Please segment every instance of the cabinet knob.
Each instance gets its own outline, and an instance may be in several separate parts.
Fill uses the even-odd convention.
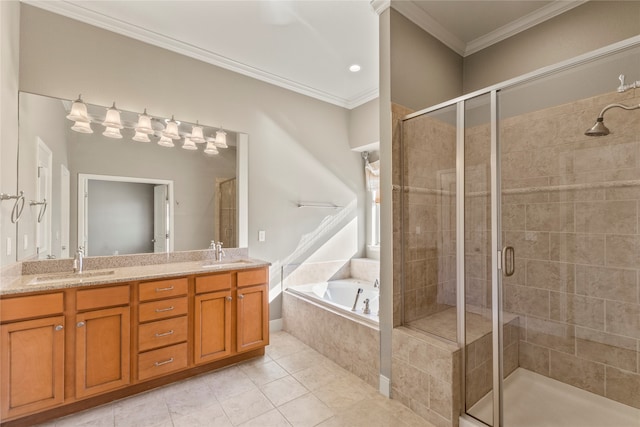
[[[77,327],[81,327],[85,326],[85,322],[83,321],[81,321],[77,323]]]
[[[59,325],[55,326],[55,331],[59,331],[63,330],[63,325]]]
[[[244,299],[244,295],[240,294],[239,296],[238,294],[238,299]]]
[[[232,297],[231,296],[227,296],[226,299],[228,301],[232,301]]]

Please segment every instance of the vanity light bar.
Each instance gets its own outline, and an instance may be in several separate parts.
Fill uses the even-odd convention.
[[[209,156],[218,154],[218,148],[228,148],[226,141],[226,132],[220,127],[216,132],[214,137],[205,137],[204,128],[197,122],[192,127],[190,134],[181,135],[179,131],[180,121],[175,120],[173,116],[169,119],[161,119],[149,116],[145,107],[144,113],[138,115],[138,121],[134,128],[122,124],[120,112],[116,107],[114,102],[112,107],[108,108],[104,121],[101,123],[105,128],[103,135],[110,138],[119,139],[123,137],[120,130],[125,128],[134,130],[135,134],[132,139],[139,142],[151,142],[150,136],[159,138],[157,142],[162,147],[172,147],[176,146],[173,141],[184,138],[184,142],[181,147],[188,150],[198,150],[197,144],[207,143],[204,152]],[[72,105],[71,112],[65,117],[74,122],[70,129],[80,133],[93,133],[91,126],[92,121],[87,111],[87,106],[79,95]],[[167,124],[159,131],[153,130],[152,120],[159,122],[163,121]]]

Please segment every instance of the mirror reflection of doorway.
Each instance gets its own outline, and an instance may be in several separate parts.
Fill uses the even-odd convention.
[[[166,252],[172,249],[171,234],[172,225],[171,204],[173,186],[171,181],[120,177],[114,177],[79,174],[79,195],[84,195],[78,204],[79,232],[79,240],[88,256],[102,256],[143,253]]]
[[[232,178],[218,184],[219,204],[219,226],[218,239],[222,242],[224,247],[237,247],[237,228],[236,223],[237,219],[236,212],[236,178]]]
[[[46,205],[51,203],[52,197],[52,162],[53,154],[50,148],[38,136],[37,141],[37,153],[36,200],[32,201],[37,209],[34,214],[37,219],[36,224],[36,252],[39,258],[45,258],[52,253],[51,238],[51,209]]]
[[[68,258],[70,253],[70,204],[71,202],[70,197],[71,179],[70,172],[65,165],[60,165],[61,172],[60,174],[61,178],[60,191],[60,234],[59,238],[60,252],[60,258]]]

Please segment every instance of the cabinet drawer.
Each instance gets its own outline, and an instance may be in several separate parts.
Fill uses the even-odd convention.
[[[21,319],[25,319],[62,313],[64,310],[64,302],[63,293],[48,294],[2,299],[0,301],[0,321],[4,322]]]
[[[152,300],[176,296],[185,295],[187,294],[188,285],[187,278],[181,278],[177,279],[174,279],[141,283],[139,286],[139,300],[142,301]]]
[[[140,352],[176,343],[187,340],[188,330],[188,325],[187,316],[180,316],[182,317],[153,322],[147,324],[139,325],[138,330],[138,351]]]
[[[161,300],[139,304],[139,322],[145,322],[183,315],[187,313],[188,307],[188,297],[180,297]]]
[[[183,369],[187,367],[187,343],[180,344],[140,354],[138,357],[138,379],[143,380],[178,370]]]
[[[212,275],[196,277],[196,293],[198,294],[229,289],[231,288],[232,280],[231,274],[230,272],[224,273]]]
[[[267,274],[268,268],[262,268],[260,269],[242,271],[238,271],[237,276],[237,286],[239,287],[264,284],[268,282]]]
[[[118,286],[94,289],[78,290],[76,296],[76,309],[80,311],[124,305],[129,305],[130,296],[129,285],[124,286]]]

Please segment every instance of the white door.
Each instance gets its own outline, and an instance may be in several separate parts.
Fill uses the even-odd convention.
[[[32,206],[35,208],[36,224],[36,252],[39,258],[45,258],[51,254],[51,208],[50,204],[52,199],[52,152],[42,140],[38,138],[37,171],[37,187],[35,204]]]
[[[155,185],[154,190],[154,253],[163,252],[167,252],[169,246],[168,243],[169,238],[168,219],[168,185],[165,184],[161,185]]]
[[[63,165],[61,165],[61,177],[60,216],[60,258],[69,258],[69,238],[70,216],[70,171]]]

